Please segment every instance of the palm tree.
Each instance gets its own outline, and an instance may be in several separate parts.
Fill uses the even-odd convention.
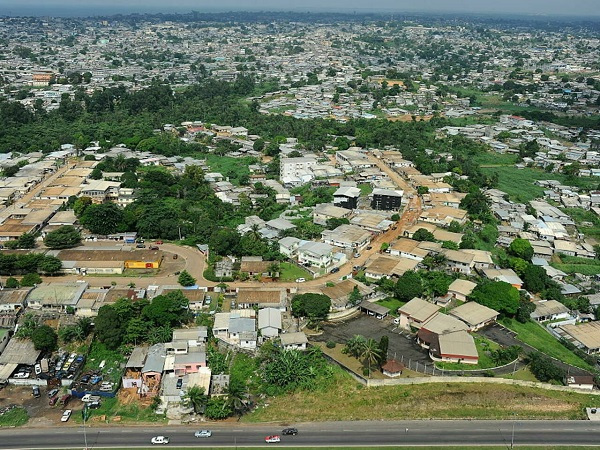
[[[371,364],[378,362],[381,356],[381,350],[378,343],[373,339],[369,339],[364,342],[362,349],[362,355],[367,363],[369,376],[370,378],[371,372]]]
[[[193,386],[188,389],[184,397],[185,400],[188,405],[193,407],[195,413],[201,413],[208,399],[205,393],[204,387],[197,386]]]
[[[362,350],[366,341],[364,337],[360,335],[356,335],[347,341],[343,352],[352,356],[356,358],[360,357],[362,353]]]
[[[248,396],[247,387],[243,383],[239,382],[234,382],[229,384],[228,391],[228,402],[235,415],[241,416],[248,408]]]

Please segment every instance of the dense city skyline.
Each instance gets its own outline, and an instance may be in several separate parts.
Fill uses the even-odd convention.
[[[6,0],[0,8],[0,15],[63,15],[67,16],[140,12],[179,12],[191,10],[208,11],[245,10],[251,11],[262,10],[325,11],[366,13],[367,12],[414,12],[508,14],[594,16],[598,16],[600,11],[595,0],[575,0],[567,3],[555,0],[533,0],[525,2],[514,0],[508,0],[504,2],[495,2],[472,0],[449,1],[441,0],[426,0],[417,4],[404,0],[376,0],[370,3],[368,9],[363,2],[355,0],[328,0],[324,1],[306,0],[299,2],[284,2],[280,0],[227,0],[220,2],[218,6],[205,0],[179,0],[173,3],[166,3],[161,0],[134,0],[120,1],[112,0],[83,2],[79,0]]]

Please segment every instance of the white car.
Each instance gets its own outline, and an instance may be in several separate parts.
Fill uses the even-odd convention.
[[[156,436],[151,439],[151,444],[168,444],[169,442],[169,438],[164,436]]]
[[[396,317],[398,318],[394,318],[393,323],[396,325],[400,324],[400,318]]]
[[[69,420],[72,413],[72,410],[69,409],[64,411],[62,416],[61,417],[61,422],[66,422]]]
[[[26,372],[18,372],[13,375],[14,378],[28,378],[30,377],[30,373]]]
[[[280,436],[276,435],[272,436],[268,436],[265,438],[265,442],[268,443],[278,443],[281,441]]]
[[[304,278],[298,278],[295,280],[297,283],[301,283],[306,281],[306,279]]]
[[[195,432],[194,436],[198,438],[207,438],[212,436],[212,432],[209,430],[201,430]]]

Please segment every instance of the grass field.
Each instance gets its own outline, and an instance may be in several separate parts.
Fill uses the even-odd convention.
[[[595,239],[600,239],[600,217],[593,212],[580,208],[561,208],[561,210],[571,217],[575,221],[578,226],[578,230],[587,236],[597,238]]]
[[[392,297],[387,297],[387,298],[380,300],[376,301],[377,304],[390,308],[390,314],[395,315],[396,317],[398,308],[399,308],[405,305],[406,303]]]
[[[298,278],[305,278],[306,280],[310,280],[314,277],[307,271],[301,268],[294,264],[284,262],[280,264],[280,281],[294,281]]]
[[[97,410],[89,410],[90,415],[87,422],[92,423],[98,423],[104,415],[109,423],[116,422],[115,418],[119,417],[118,423],[150,422],[157,423],[165,422],[165,417],[154,413],[149,407],[137,403],[123,404],[116,398],[106,398],[102,400],[102,405]],[[80,411],[75,411],[72,417],[76,423],[82,423],[83,420]]]
[[[567,349],[539,325],[531,321],[526,323],[521,323],[515,320],[506,318],[498,320],[501,324],[517,333],[517,338],[549,356],[553,357],[571,365],[590,370],[593,368],[576,355]]]
[[[504,378],[518,380],[535,382],[539,382],[538,381],[528,367],[523,367],[515,372],[514,375],[512,373],[507,375],[502,376],[501,378]]]
[[[494,152],[487,152],[476,155],[473,159],[473,162],[483,167],[511,166],[515,164],[517,160],[517,156],[513,154],[502,154]]]
[[[492,359],[489,352],[501,348],[498,344],[480,336],[474,335],[475,344],[478,352],[479,357],[478,364],[475,365],[471,364],[454,363],[442,362],[436,362],[435,364],[437,368],[452,370],[465,370],[488,369],[498,366]]]
[[[27,423],[29,419],[28,413],[24,408],[20,407],[16,407],[5,413],[0,416],[0,427],[14,427],[21,426]]]
[[[566,256],[559,257],[555,256],[550,264],[551,266],[568,274],[577,273],[590,276],[600,274],[600,261],[596,259]]]
[[[582,419],[584,415],[583,408],[591,406],[597,400],[595,396],[561,391],[548,391],[541,389],[517,386],[480,383],[457,384],[448,383],[368,388],[359,384],[340,371],[335,371],[335,382],[324,391],[300,392],[270,399],[268,407],[262,407],[242,418],[243,422],[287,422],[346,420],[445,419],[508,419],[517,414],[524,419]]]
[[[211,169],[212,171],[220,173],[225,177],[229,177],[231,182],[234,184],[239,184],[239,178],[245,175],[249,176],[250,172],[248,166],[256,162],[256,158],[251,157],[235,158],[211,154],[207,154],[206,157],[207,164]]]
[[[530,168],[518,169],[513,166],[502,166],[500,167],[481,167],[482,171],[489,174],[497,172],[499,176],[498,188],[511,196],[515,200],[522,202],[526,202],[539,197],[543,196],[544,187],[535,185],[533,181],[551,179],[560,181],[568,185],[567,177],[561,174],[553,173],[548,173],[539,169]],[[582,187],[597,187],[590,180],[586,180],[579,178],[576,183]]]
[[[362,184],[358,184],[358,188],[360,189],[361,193],[360,195],[363,197],[368,195],[373,191],[373,187],[368,183],[360,183]]]

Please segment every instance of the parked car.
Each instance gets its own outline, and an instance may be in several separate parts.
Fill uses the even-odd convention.
[[[395,325],[399,325],[400,323],[400,319],[401,318],[398,317],[394,318],[393,322]]]
[[[301,278],[297,278],[295,281],[297,282],[295,283],[301,283],[306,281],[306,279],[302,277]]]
[[[160,245],[164,244],[163,243],[163,241],[162,240],[159,240],[155,241],[155,244]]]
[[[89,375],[85,375],[81,377],[80,382],[83,383],[88,383],[90,380],[91,376]]]
[[[98,375],[93,375],[90,380],[90,384],[94,385],[100,382],[103,378],[102,376]]]
[[[181,389],[183,384],[183,380],[182,378],[178,378],[177,382],[176,383],[176,387],[177,389]]]
[[[295,428],[287,428],[283,430],[282,429],[282,434],[285,435],[296,435],[298,434],[298,430]]]
[[[64,411],[62,416],[61,418],[61,422],[66,422],[69,420],[72,413],[72,410],[69,409]]]
[[[339,267],[336,267],[332,268],[330,272],[332,273],[336,273],[339,272],[340,268]]]
[[[157,246],[150,246],[149,249],[152,250],[159,250],[159,247]]]
[[[40,375],[42,372],[41,364],[37,363],[36,365],[35,363],[34,370],[36,375]]]
[[[71,394],[66,394],[61,397],[60,396],[59,402],[61,405],[66,406],[70,400],[71,398]]]
[[[200,438],[207,438],[212,436],[212,432],[209,430],[201,430],[195,432],[194,436]]]
[[[265,442],[268,443],[278,443],[281,441],[280,436],[276,435],[272,436],[268,436],[265,438]]]
[[[35,398],[39,398],[41,395],[39,386],[33,386],[32,389],[32,394]]]
[[[14,374],[13,377],[16,378],[20,379],[21,378],[28,378],[30,377],[30,373],[28,372],[18,372]]]
[[[53,397],[57,395],[59,391],[60,390],[55,388],[48,391],[47,395],[49,398]]]
[[[371,246],[367,246],[366,249],[368,250],[370,250],[374,247]]]
[[[144,244],[140,244],[142,243],[138,244],[137,243],[136,248],[146,248],[146,245]]]
[[[99,401],[94,401],[87,404],[87,407],[91,409],[96,409],[100,407],[101,406],[101,402]]]
[[[151,444],[168,444],[169,442],[169,438],[165,436],[156,436],[151,439]]]
[[[49,406],[53,406],[57,403],[58,399],[58,396],[54,396],[49,399]]]

